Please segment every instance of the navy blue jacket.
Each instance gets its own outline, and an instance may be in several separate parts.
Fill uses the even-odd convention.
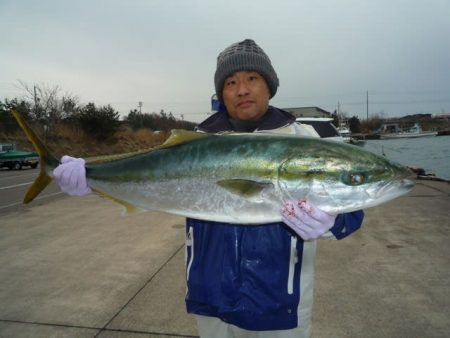
[[[300,301],[301,288],[300,283],[305,242],[283,222],[249,226],[206,221],[188,218],[186,225],[186,257],[187,285],[186,306],[189,313],[215,317],[244,329],[258,331],[291,329],[301,325],[297,313]],[[337,239],[344,238],[359,228],[363,219],[363,211],[338,215],[331,231]],[[295,122],[295,118],[290,113],[269,106],[269,110],[258,124],[258,130],[269,130],[279,128]],[[225,112],[219,112],[210,117],[198,126],[199,131],[214,132],[234,130]]]

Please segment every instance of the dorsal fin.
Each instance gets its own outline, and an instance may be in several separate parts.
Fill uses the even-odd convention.
[[[143,149],[137,151],[126,153],[110,155],[97,156],[86,159],[86,164],[98,164],[118,160],[124,159],[159,149],[167,148],[175,145],[184,143],[189,141],[206,137],[210,136],[211,134],[200,132],[191,131],[179,129],[171,129],[171,134],[166,141],[162,144],[151,148]]]
[[[173,129],[172,131],[171,129],[171,134],[167,140],[160,146],[155,148],[166,148],[179,144],[186,143],[186,142],[206,137],[210,136],[211,134],[200,132],[191,131],[180,129]]]
[[[86,164],[99,164],[112,161],[124,159],[131,157],[148,152],[154,150],[154,148],[146,148],[148,149],[143,149],[127,153],[116,154],[108,155],[103,155],[86,158]]]

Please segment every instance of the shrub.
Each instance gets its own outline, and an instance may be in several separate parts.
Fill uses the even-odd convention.
[[[94,103],[89,103],[83,108],[82,108],[76,119],[82,130],[99,141],[107,140],[113,138],[114,134],[120,128],[119,114],[109,105],[97,108]]]
[[[13,117],[10,111],[13,109],[17,110],[27,121],[30,121],[31,106],[28,102],[24,101],[20,101],[17,99],[10,100],[6,99],[4,103],[0,101],[0,131],[7,133],[12,133],[20,129],[19,126]]]

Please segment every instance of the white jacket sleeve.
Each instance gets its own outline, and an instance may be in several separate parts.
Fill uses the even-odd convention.
[[[320,137],[319,135],[313,127],[309,125],[305,124],[303,124],[293,123],[286,126],[280,128],[269,130],[262,130],[257,132],[262,132],[266,133],[268,132],[272,133],[285,134],[292,134],[305,137]]]
[[[302,124],[294,123],[293,126],[295,130],[295,134],[300,136],[313,137],[319,137],[320,139],[320,136],[316,131],[313,126],[306,124]]]

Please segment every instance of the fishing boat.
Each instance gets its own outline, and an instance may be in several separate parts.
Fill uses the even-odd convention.
[[[418,123],[415,123],[412,127],[404,129],[400,129],[396,126],[394,132],[382,132],[380,135],[380,139],[389,139],[408,138],[412,138],[425,137],[436,136],[438,132],[434,131],[423,131],[421,127]]]
[[[345,143],[347,143],[359,146],[364,146],[366,141],[362,139],[358,139],[353,137],[347,121],[343,120],[344,121],[341,121],[338,128],[337,129],[342,138]]]
[[[346,121],[342,121],[339,123],[339,127],[337,129],[339,133],[342,137],[344,142],[349,143],[351,142],[351,131]]]

